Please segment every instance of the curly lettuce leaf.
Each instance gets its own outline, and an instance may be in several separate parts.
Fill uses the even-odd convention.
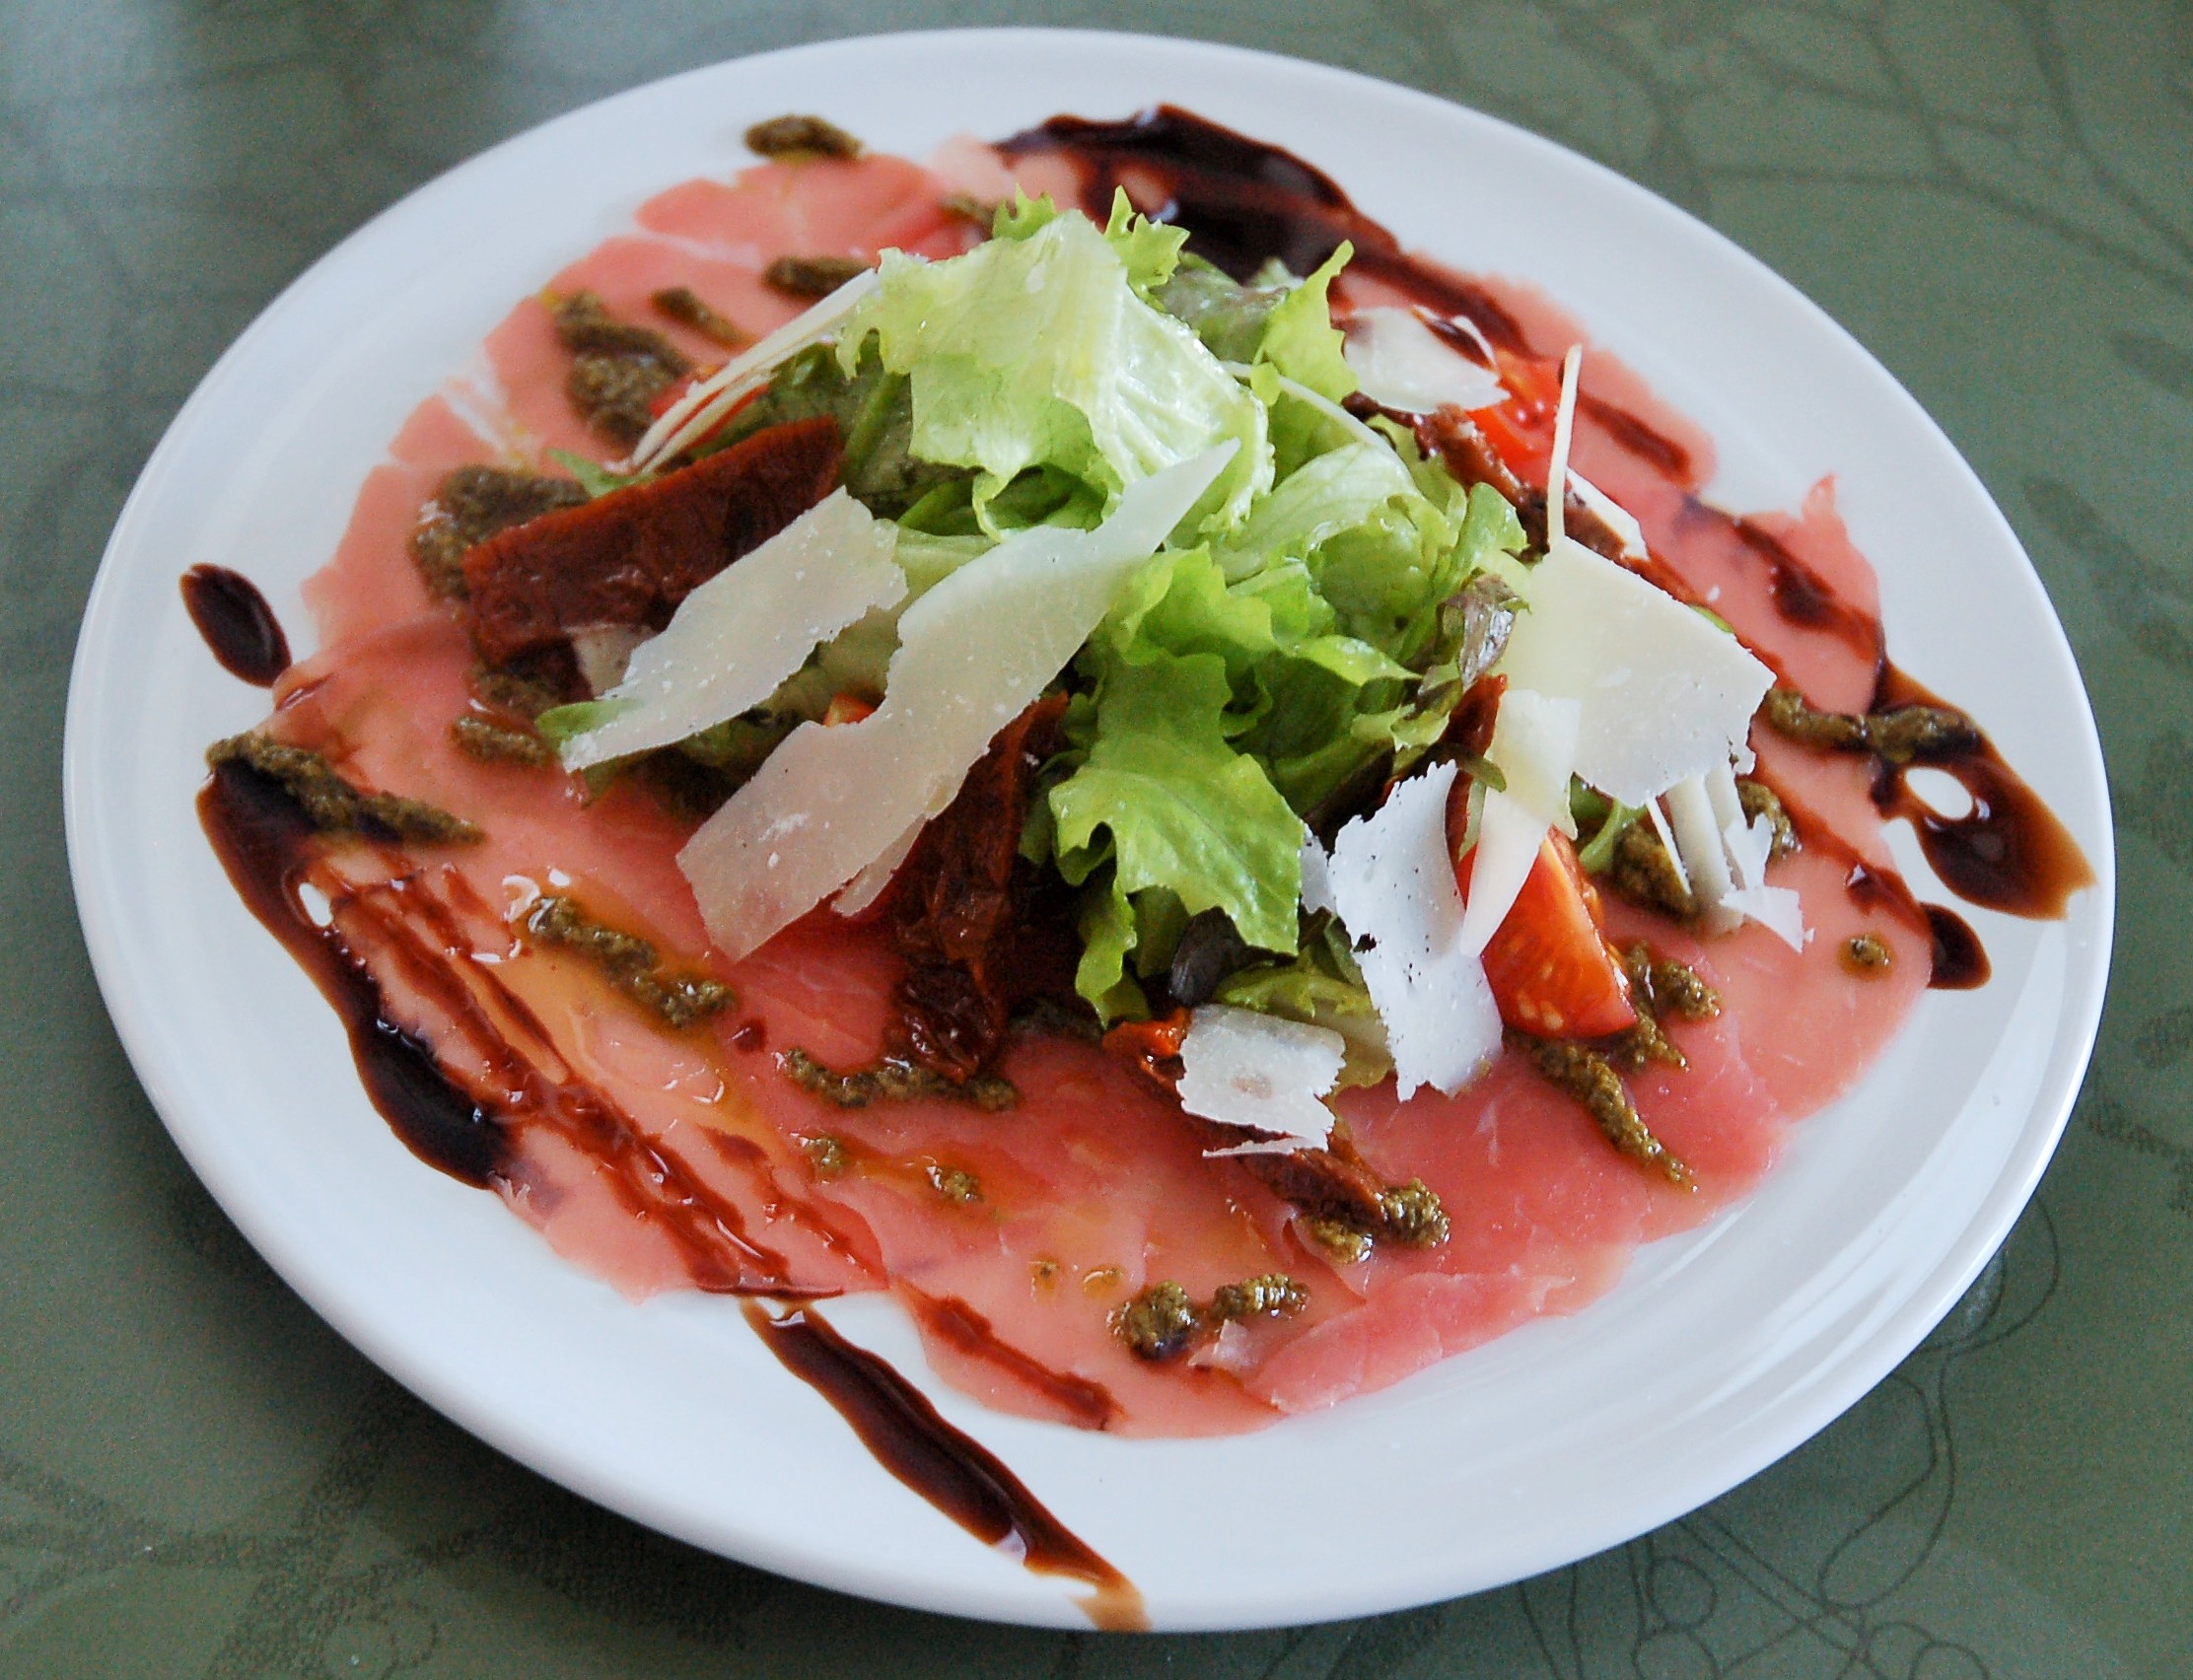
[[[1335,403],[1357,390],[1359,382],[1343,356],[1344,335],[1330,322],[1329,285],[1353,255],[1353,246],[1344,241],[1324,263],[1285,295],[1269,313],[1257,348],[1257,360],[1269,362],[1279,372]]]
[[[1163,286],[1150,295],[1156,305],[1190,327],[1220,361],[1244,365],[1254,360],[1273,310],[1289,294],[1289,285],[1242,285],[1215,265],[1191,253],[1183,252],[1173,273]]]
[[[910,382],[910,453],[923,461],[976,470],[969,506],[982,528],[998,534],[989,506],[1020,474],[1045,466],[1082,482],[1110,506],[1124,487],[1230,440],[1239,446],[1235,457],[1182,526],[1233,525],[1272,478],[1264,406],[1223,368],[1187,327],[1143,301],[1134,280],[1154,281],[1168,259],[1169,232],[1126,225],[1117,245],[1076,211],[1041,219],[1039,202],[1015,208],[1026,229],[939,263],[885,251],[879,288],[850,320],[837,349],[840,370],[857,371],[870,344],[882,368]]]
[[[1141,663],[1113,662],[1103,674],[1094,710],[1094,736],[1077,768],[1048,791],[1047,801],[1058,867],[1069,883],[1084,884],[1109,869],[1084,903],[1084,938],[1090,942],[1077,987],[1100,1011],[1115,1009],[1126,956],[1141,944],[1141,930],[1127,927],[1126,907],[1146,894],[1165,894],[1150,909],[1180,920],[1213,907],[1225,911],[1247,944],[1291,954],[1296,945],[1303,825],[1256,761],[1228,745],[1225,715],[1234,697],[1224,658],[1212,653],[1178,656],[1152,650]]]

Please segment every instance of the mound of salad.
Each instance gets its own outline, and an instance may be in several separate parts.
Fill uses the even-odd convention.
[[[482,367],[424,403],[366,485],[344,547],[309,589],[321,650],[281,674],[267,723],[213,748],[208,829],[254,904],[352,1010],[367,1084],[412,1149],[504,1199],[559,1249],[631,1294],[689,1287],[791,1300],[888,1288],[911,1309],[938,1372],[1003,1409],[1132,1434],[1238,1432],[1379,1387],[1539,1314],[1574,1310],[1609,1288],[1640,1241],[1695,1224],[1756,1182],[1790,1123],[1848,1087],[1927,985],[1938,931],[1891,875],[1871,778],[1981,740],[1949,707],[1879,705],[1875,593],[1823,489],[1799,516],[1736,520],[1698,501],[1712,447],[1535,295],[1420,267],[1363,219],[1304,268],[1143,213],[1056,147],[955,143],[927,166],[876,155],[813,117],[757,128],[758,167],[667,191],[497,329]],[[1832,611],[1790,611],[1792,576]]]

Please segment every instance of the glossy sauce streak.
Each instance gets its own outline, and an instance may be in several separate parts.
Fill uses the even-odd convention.
[[[743,1307],[748,1321],[787,1369],[814,1388],[840,1413],[883,1467],[969,1533],[1012,1556],[1031,1572],[1075,1578],[1094,1588],[1082,1605],[1096,1626],[1109,1630],[1140,1630],[1149,1626],[1141,1595],[1128,1579],[1062,1525],[993,1454],[943,1419],[927,1398],[884,1360],[843,1340],[812,1307],[797,1307],[775,1317],[754,1301]]]
[[[277,618],[255,585],[232,569],[201,563],[182,574],[180,591],[189,616],[222,667],[241,680],[261,687],[269,687],[292,663],[288,643]]]
[[[506,1041],[490,1046],[490,1065],[514,1093],[509,1113],[489,1113],[445,1074],[430,1047],[389,1020],[382,987],[342,933],[343,918],[367,900],[360,893],[322,927],[309,914],[302,891],[322,842],[296,803],[278,784],[234,761],[216,769],[197,800],[201,824],[243,901],[310,974],[343,1020],[366,1092],[400,1140],[427,1163],[472,1186],[490,1189],[510,1164],[511,1127],[554,1109],[559,1129],[601,1162],[635,1214],[678,1242],[695,1286],[720,1293],[787,1295],[782,1259],[744,1237],[737,1208],[714,1197],[647,1143],[606,1100],[584,1086],[561,1086],[550,1103]],[[1141,1596],[1126,1577],[1064,1528],[1003,1463],[941,1418],[923,1395],[880,1359],[844,1342],[810,1310],[796,1309],[777,1320],[749,1302],[746,1316],[787,1368],[823,1393],[886,1469],[963,1528],[1020,1559],[1031,1571],[1079,1579],[1094,1590],[1081,1602],[1094,1623],[1109,1630],[1147,1627]],[[1083,1426],[1101,1428],[1117,1405],[1100,1385],[1055,1372],[992,1338],[988,1321],[957,1300],[916,1297],[916,1310],[964,1352],[993,1359],[1051,1397]],[[448,980],[452,951],[424,945],[398,953],[408,979],[433,986],[439,1003],[460,1013],[475,1047],[490,1029]],[[743,1139],[714,1138],[726,1155],[742,1153]]]
[[[1772,600],[1779,615],[1791,623],[1837,637],[1861,657],[1878,664],[1885,658],[1884,631],[1877,617],[1844,600],[1784,543],[1750,520],[1730,515],[1692,499],[1697,516],[1726,524],[1737,538],[1768,566]]]
[[[1985,984],[1992,974],[1991,964],[1974,929],[1953,912],[1940,905],[1925,905],[1933,941],[1930,988],[1948,990],[1971,990]]]
[[[1077,1428],[1104,1430],[1121,1411],[1111,1392],[1100,1383],[1052,1368],[997,1337],[990,1321],[964,1301],[951,1296],[936,1297],[902,1283],[898,1290],[927,1329],[965,1357],[988,1363],[1052,1402]]]
[[[1624,449],[1652,463],[1662,475],[1678,482],[1689,480],[1692,470],[1690,452],[1631,412],[1597,396],[1580,391],[1577,399],[1580,410],[1602,426]]]
[[[1972,800],[1970,811],[1954,818],[1936,811],[1908,787],[1908,771],[1883,765],[1874,790],[1875,804],[1884,814],[1910,820],[1930,865],[1950,888],[1968,901],[2016,916],[2043,920],[2063,917],[2071,894],[2094,881],[2092,869],[2070,833],[1983,735],[1972,748],[1923,759],[1911,768],[1932,768],[1955,778]],[[1883,664],[1876,685],[1875,710],[1913,704],[1935,706],[1946,704],[1891,665]]]
[[[423,1160],[465,1183],[486,1188],[505,1160],[505,1138],[497,1124],[444,1075],[429,1048],[387,1018],[381,985],[332,924],[322,929],[308,914],[299,891],[316,847],[316,832],[292,799],[274,782],[234,761],[217,768],[197,799],[200,821],[222,865],[248,907],[305,968],[343,1021],[366,1092],[400,1140]]]
[[[1864,861],[1854,847],[1793,796],[1777,786],[1776,790],[1804,846],[1832,857],[1847,870],[1845,886],[1854,901],[1863,907],[1883,909],[1931,939],[1930,988],[1971,990],[1987,981],[1992,970],[1976,934],[1953,910],[1920,901],[1897,871]]]

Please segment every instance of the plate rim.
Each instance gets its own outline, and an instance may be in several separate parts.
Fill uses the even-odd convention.
[[[64,815],[72,885],[101,995],[138,1080],[189,1164],[240,1227],[316,1312],[375,1364],[460,1426],[561,1485],[661,1530],[782,1574],[905,1606],[1054,1626],[1078,1626],[1071,1602],[1061,1596],[1056,1614],[971,1578],[958,1592],[769,1544],[765,1533],[736,1550],[602,1471],[571,1459],[456,1390],[291,1255],[289,1265],[189,1123],[130,982],[116,908],[92,890],[99,816],[90,756],[108,696],[87,680],[123,592],[121,556],[188,431],[217,400],[275,319],[394,221],[450,190],[454,177],[594,112],[737,66],[948,39],[1052,51],[1074,42],[1222,58],[1258,72],[1340,78],[1367,98],[1403,100],[1491,126],[1569,169],[1581,165],[1611,187],[1706,236],[1756,284],[1807,316],[1935,437],[2023,565],[2022,584],[2044,606],[2053,657],[2069,675],[2079,714],[2065,746],[2092,775],[2100,800],[2091,941],[2068,953],[2064,1009],[2030,1114],[2013,1150],[1970,1221],[1928,1275],[1804,1400],[1782,1407],[1783,1426],[1718,1463],[1705,1488],[1637,1522],[1634,1510],[1586,1525],[1583,1541],[1520,1560],[1502,1580],[1514,1580],[1626,1541],[1725,1493],[1801,1445],[1862,1397],[1927,1338],[1989,1262],[2031,1196],[2067,1126],[2094,1045],[2106,992],[2115,909],[2115,854],[2107,776],[2090,695],[2060,618],[2016,531],[1955,444],[1871,351],[1804,293],[1710,224],[1595,160],[1505,119],[1422,90],[1327,63],[1211,40],[1118,31],[1018,27],[905,31],[814,40],[689,68],[564,111],[468,156],[384,208],[306,268],[255,315],[201,379],[152,450],[113,525],[84,609],[71,666],[63,744]],[[1502,1584],[1494,1579],[1455,1583],[1429,1564],[1374,1592],[1275,1592],[1253,1613],[1162,1619],[1170,1632],[1289,1625],[1388,1610]]]

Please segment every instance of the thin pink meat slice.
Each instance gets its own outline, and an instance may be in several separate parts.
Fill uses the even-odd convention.
[[[765,164],[743,171],[731,181],[695,180],[668,189],[643,205],[636,218],[643,229],[757,270],[781,256],[875,256],[893,246],[933,257],[957,253],[983,233],[943,206],[956,186],[916,163],[893,157],[870,155],[860,159]]]
[[[1170,1278],[1202,1296],[1223,1284],[1277,1270],[1302,1274],[1308,1257],[1288,1232],[1288,1218],[1236,1167],[1205,1163],[1167,1103],[1090,1045],[1043,1038],[1014,1045],[1000,1069],[1026,1094],[1022,1108],[994,1115],[952,1102],[911,1100],[844,1111],[797,1087],[757,1056],[750,1099],[783,1133],[838,1139],[852,1152],[853,1169],[815,1184],[814,1193],[859,1214],[893,1280],[927,1296],[958,1301],[988,1320],[999,1337],[1042,1368],[1103,1387],[1119,1404],[1106,1426],[1132,1434],[1178,1435],[1232,1432],[1270,1421],[1274,1414],[1223,1377],[1204,1378],[1138,1361],[1106,1330],[1110,1310],[1149,1284]],[[780,938],[734,970],[748,1015],[762,1019],[771,1051],[799,1045],[829,1065],[858,1066],[878,1054],[899,966],[875,935],[816,922]],[[1079,1422],[1004,1365],[967,1356],[923,1325],[930,1358],[950,1379],[1003,1410]],[[981,1199],[956,1205],[941,1196],[930,1173],[972,1172]]]
[[[491,445],[441,395],[428,398],[412,413],[390,447],[390,459],[371,470],[364,481],[343,537],[331,562],[306,582],[303,593],[323,646],[361,636],[428,611],[432,604],[419,571],[409,557],[408,540],[421,509],[448,470],[493,456]]]
[[[1854,902],[1824,851],[1776,867],[1803,894],[1814,941],[1800,954],[1757,928],[1703,944],[1663,921],[1614,905],[1612,929],[1695,963],[1724,993],[1720,1019],[1673,1029],[1692,1065],[1634,1079],[1640,1111],[1698,1176],[1698,1191],[1677,1191],[1612,1152],[1584,1113],[1512,1057],[1455,1098],[1354,1092],[1344,1105],[1366,1156],[1391,1180],[1421,1175],[1444,1198],[1454,1231],[1445,1247],[1336,1269],[1239,1167],[1203,1162],[1166,1102],[1088,1046],[1056,1039],[1017,1043],[1002,1070],[1026,1093],[1023,1108],[1000,1116],[937,1101],[839,1110],[783,1078],[775,1057],[795,1045],[835,1067],[865,1063],[882,1045],[897,964],[878,934],[816,915],[722,975],[741,996],[707,1034],[666,1034],[572,959],[520,952],[508,915],[526,891],[559,877],[592,906],[705,968],[705,937],[673,857],[684,830],[627,788],[588,807],[560,775],[472,762],[450,743],[471,652],[455,617],[427,601],[403,546],[418,503],[445,469],[490,452],[447,404],[428,403],[363,495],[341,552],[311,588],[325,639],[344,642],[282,684],[279,728],[292,738],[346,745],[354,774],[475,817],[489,841],[437,867],[451,900],[472,905],[481,943],[506,942],[502,972],[579,1078],[604,1091],[667,1162],[735,1208],[742,1227],[814,1290],[898,1287],[913,1304],[952,1302],[991,1327],[987,1351],[917,1310],[932,1364],[947,1380],[1004,1410],[1091,1425],[1091,1394],[1110,1399],[1103,1427],[1149,1435],[1236,1432],[1387,1384],[1541,1313],[1574,1311],[1613,1285],[1640,1241],[1693,1225],[1757,1183],[1793,1120],[1832,1099],[1896,1027],[1927,972],[1924,937]],[[936,208],[937,178],[892,159],[850,166],[771,166],[672,190],[642,209],[642,228],[566,269],[557,286],[590,285],[634,319],[658,286],[686,283],[743,324],[762,331],[799,307],[758,286],[757,269],[776,254],[864,254],[894,243],[948,254],[972,232]],[[521,1127],[507,1198],[561,1252],[633,1295],[700,1283],[689,1256],[633,1212],[599,1160],[551,1126]],[[1583,470],[1643,517],[1657,549],[1761,648],[1802,667],[1815,701],[1848,704],[1860,662],[1807,643],[1774,611],[1752,563],[1683,530],[1686,482],[1659,470],[1587,419],[1579,434]],[[1275,1269],[1310,1285],[1313,1304],[1302,1317],[1231,1335],[1222,1358],[1157,1367],[1135,1360],[1107,1330],[1109,1310],[1150,1282],[1169,1277],[1195,1294]],[[603,454],[573,422],[560,392],[566,358],[530,302],[490,341],[517,421],[538,441]],[[1877,845],[1878,821],[1846,764],[1762,741],[1762,760],[1859,843]],[[1871,577],[1821,494],[1780,534],[1837,588],[1871,604]],[[1591,386],[1684,444],[1696,475],[1711,447],[1606,358],[1593,358]],[[1840,941],[1861,930],[1888,940],[1895,959],[1884,978],[1856,986],[1836,966]],[[816,1177],[805,1144],[836,1138],[858,1164],[838,1177]],[[950,1202],[937,1181],[956,1168],[975,1175],[980,1199]],[[1529,302],[1518,297],[1534,334],[1566,330]],[[1802,1052],[1828,1040],[1843,1047],[1831,1062]]]

